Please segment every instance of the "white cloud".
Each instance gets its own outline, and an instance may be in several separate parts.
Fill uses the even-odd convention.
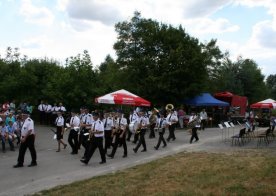
[[[107,25],[114,24],[114,22],[117,22],[122,19],[121,16],[120,12],[111,4],[107,3],[104,2],[106,1],[89,0],[91,1],[83,0],[72,0],[67,3],[67,7],[66,8],[69,16],[75,19],[84,20],[99,21]]]
[[[214,20],[207,18],[199,18],[191,20],[184,21],[184,22],[190,30],[193,35],[195,35],[199,36],[203,34],[218,34],[228,32],[234,32],[239,30],[241,28],[237,25],[234,25],[230,23],[227,19],[221,18],[216,19]]]
[[[52,24],[54,20],[54,16],[53,14],[48,8],[44,7],[38,7],[33,5],[31,0],[22,0],[21,3],[20,14],[24,16],[27,22],[40,25],[50,25]]]

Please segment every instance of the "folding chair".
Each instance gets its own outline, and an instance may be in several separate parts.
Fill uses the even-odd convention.
[[[242,128],[244,129],[240,129],[239,134],[235,135],[231,137],[232,139],[232,147],[235,139],[235,145],[237,140],[238,142],[240,147],[240,144],[244,144],[243,138],[246,130],[246,128]]]
[[[220,128],[222,137],[222,142],[224,140],[223,135],[224,135],[223,131],[224,133],[224,128],[222,124],[218,124],[219,128]]]
[[[265,132],[257,135],[256,138],[258,138],[257,147],[260,146],[260,145],[263,140],[265,144],[268,145],[269,143],[269,138],[268,140],[269,136],[270,132],[271,134],[271,130],[269,127]]]

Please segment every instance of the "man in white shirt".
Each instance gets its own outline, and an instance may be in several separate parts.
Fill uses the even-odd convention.
[[[36,157],[37,159],[36,152],[34,143],[35,141],[35,135],[34,124],[33,120],[29,117],[29,113],[28,112],[24,112],[22,115],[22,120],[23,118],[24,124],[22,125],[21,134],[21,144],[19,149],[19,153],[18,157],[17,164],[13,166],[14,168],[23,167],[24,161],[25,151],[26,153],[27,148],[29,148],[31,155],[32,160],[31,164],[28,165],[28,167],[32,167],[37,165],[37,162]]]
[[[145,136],[146,131],[149,126],[149,120],[147,116],[144,115],[146,114],[142,111],[140,111],[139,114],[138,120],[137,118],[139,124],[138,125],[139,129],[138,133],[139,131],[139,137],[140,135],[139,141],[136,147],[132,150],[136,153],[141,145],[143,146],[143,150],[140,152],[146,152],[147,150],[144,136]]]
[[[159,120],[158,118],[158,123],[159,137],[157,145],[154,147],[157,151],[159,147],[161,143],[162,141],[163,143],[163,148],[167,146],[166,142],[163,136],[165,132],[165,130],[168,124],[167,123],[166,118],[165,118],[163,113],[161,111],[160,116]]]
[[[103,147],[104,129],[104,125],[102,121],[100,121],[99,117],[99,113],[94,113],[93,115],[93,119],[94,121],[92,125],[92,127],[90,131],[93,136],[90,138],[91,142],[89,148],[89,150],[86,156],[82,159],[80,161],[85,164],[88,164],[96,149],[97,148],[99,149],[101,157],[101,161],[100,164],[102,164],[106,163],[106,161],[105,152]]]
[[[103,122],[104,126],[105,144],[105,148],[104,146],[105,152],[106,154],[107,152],[107,148],[108,150],[111,146],[112,142],[112,131],[114,127],[113,117],[112,117],[111,113],[105,113],[104,116]]]
[[[174,141],[176,139],[175,135],[174,131],[175,133],[175,128],[178,121],[177,113],[176,113],[172,110],[168,110],[168,114],[166,118],[166,120],[169,126],[169,135],[167,139],[168,143],[170,140],[171,138]]]
[[[65,144],[63,140],[61,139],[63,139],[64,127],[64,119],[61,112],[59,111],[58,110],[57,115],[58,115],[55,121],[56,131],[56,135],[58,143],[58,150],[55,152],[60,152],[60,144],[63,144],[64,150],[67,146],[67,144]]]
[[[129,123],[131,123],[135,122],[138,117],[138,116],[135,110],[133,111],[131,111],[129,117]],[[128,134],[127,141],[130,141],[131,135],[132,137],[132,132],[130,132],[129,128],[128,130]]]
[[[45,122],[46,116],[45,118],[46,112],[45,114],[46,109],[47,109],[45,104],[44,103],[42,99],[41,102],[39,106],[38,105],[38,109],[40,116],[40,124],[46,123]]]
[[[78,116],[76,115],[76,111],[74,110],[72,110],[71,113],[70,125],[71,129],[68,137],[68,142],[72,149],[71,155],[72,154],[78,154],[78,133],[80,124],[80,120]]]
[[[116,115],[118,115],[118,117],[115,123],[114,128],[115,126],[114,132],[115,138],[116,136],[115,141],[111,154],[108,155],[108,157],[113,158],[116,152],[117,148],[119,144],[123,146],[124,150],[124,153],[123,158],[127,157],[127,153],[126,136],[126,132],[127,122],[126,118],[123,117],[123,113],[120,112]]]
[[[206,112],[204,108],[200,113],[201,125],[201,129],[204,130],[207,122],[208,117]]]
[[[192,128],[192,134],[190,139],[190,143],[194,142],[193,141],[193,139],[196,139],[196,142],[199,141],[198,135],[197,133],[197,129],[201,128],[200,127],[200,117],[196,115],[197,114],[193,112],[190,117],[189,120],[188,124],[192,122],[192,121],[196,121],[193,127]]]

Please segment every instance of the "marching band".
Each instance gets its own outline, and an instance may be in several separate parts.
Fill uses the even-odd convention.
[[[58,107],[55,103],[53,107],[46,103],[42,102],[38,107],[41,117],[47,119],[47,109],[51,108],[55,117],[54,124],[56,128],[55,135],[58,144],[57,153],[61,150],[60,146],[63,145],[63,150],[68,146],[63,140],[64,131],[68,130],[68,143],[72,149],[71,153],[72,155],[77,154],[82,146],[84,149],[84,153],[80,161],[87,165],[89,161],[98,147],[101,157],[101,164],[106,163],[106,156],[112,159],[115,155],[118,147],[123,147],[123,153],[122,157],[126,158],[128,154],[127,145],[127,141],[130,141],[132,135],[134,135],[133,142],[136,146],[132,149],[136,154],[141,146],[142,148],[141,152],[147,152],[147,147],[145,137],[146,132],[149,128],[149,138],[155,138],[155,131],[159,136],[157,142],[153,149],[158,150],[161,144],[163,144],[163,148],[167,146],[167,142],[176,140],[175,129],[178,122],[178,117],[173,105],[168,103],[164,110],[160,111],[155,108],[152,109],[150,114],[140,108],[132,111],[129,114],[126,119],[121,111],[115,112],[108,112],[100,113],[96,111],[89,113],[88,108],[81,108],[79,113],[75,110],[70,111],[71,116],[66,119],[63,115],[66,110],[61,102]],[[18,143],[20,143],[20,130],[22,126],[20,119],[15,119],[13,123],[11,115],[8,120],[10,126],[4,126],[4,121],[1,122],[2,147],[5,151],[5,142],[2,138],[9,138],[5,135],[10,135],[11,140],[8,139],[11,149],[15,150],[12,141],[19,137]],[[197,131],[201,124],[200,117],[196,115],[192,115],[187,126],[191,131],[191,135],[190,144],[195,139],[198,141]],[[24,148],[21,153],[17,166],[21,166],[23,161],[22,160],[25,153],[25,147]],[[35,149],[31,151],[34,166],[36,163],[36,154]],[[168,131],[168,137],[165,141],[164,136],[167,129]],[[31,149],[34,142],[30,141]]]

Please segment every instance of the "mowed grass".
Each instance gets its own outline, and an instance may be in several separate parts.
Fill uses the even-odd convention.
[[[95,177],[88,180],[80,181],[67,185],[58,187],[40,192],[35,195],[67,195],[71,196],[80,195],[163,195],[276,195],[276,158],[275,153],[269,153],[266,151],[246,151],[229,154],[199,153],[181,153],[176,155],[163,158],[149,163],[137,166],[111,174]]]

